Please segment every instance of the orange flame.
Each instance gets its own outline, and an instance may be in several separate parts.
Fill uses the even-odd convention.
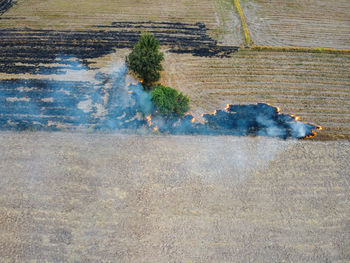
[[[214,110],[213,115],[216,115],[217,111],[218,110]]]
[[[295,121],[299,121],[301,118],[298,116],[296,116],[294,117]]]
[[[153,129],[155,133],[156,132],[159,130],[157,126],[156,125]]]
[[[276,107],[277,113],[280,113],[281,109],[278,107]]]
[[[225,111],[229,111],[228,110],[230,106],[230,104],[226,104]]]
[[[312,134],[308,136],[306,136],[303,138],[301,139],[306,139],[315,137],[317,134],[315,131],[312,131]],[[317,131],[318,130],[322,130],[323,129],[322,126],[321,126],[314,124],[310,123],[315,126],[316,126]]]
[[[149,116],[146,116],[147,124],[148,122],[149,127],[151,127],[153,123],[151,117],[151,115],[147,115]]]
[[[195,118],[192,118],[191,122],[193,123],[197,120]]]

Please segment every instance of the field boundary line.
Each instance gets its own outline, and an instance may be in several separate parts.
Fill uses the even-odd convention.
[[[350,55],[350,49],[337,49],[333,48],[313,47],[308,47],[290,46],[254,46],[250,47],[251,50],[262,51],[279,51],[302,52],[321,53],[349,53]]]
[[[233,0],[235,6],[240,17],[242,26],[243,27],[244,37],[244,41],[245,45],[249,47],[250,46],[252,45],[252,40],[251,40],[249,28],[244,14],[240,4],[239,0]]]

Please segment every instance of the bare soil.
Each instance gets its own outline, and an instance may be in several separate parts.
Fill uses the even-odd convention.
[[[0,262],[115,262],[249,262],[257,259],[261,262],[349,262],[350,256],[348,248],[350,244],[350,193],[349,189],[350,153],[349,142],[310,142],[255,138],[184,136],[127,136],[106,134],[32,133],[17,133],[1,132],[0,137],[0,233]]]

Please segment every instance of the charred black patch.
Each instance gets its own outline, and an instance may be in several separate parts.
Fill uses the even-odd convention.
[[[243,136],[260,136],[275,137],[284,139],[291,138],[299,139],[314,135],[319,126],[297,121],[294,116],[279,113],[278,108],[265,104],[260,103],[255,105],[230,105],[224,110],[217,110],[214,114],[204,114],[205,123],[197,123],[192,115],[188,115],[182,118],[176,118],[166,119],[154,112],[148,95],[144,92],[139,84],[130,85],[125,83],[123,77],[117,78],[113,80],[114,87],[106,90],[103,85],[110,79],[105,76],[98,76],[101,84],[93,85],[89,82],[75,81],[32,80],[1,80],[0,85],[0,128],[6,130],[10,129],[19,130],[48,130],[52,131],[84,129],[107,130],[125,129],[132,133],[142,127],[156,130],[163,133],[174,134],[226,135]],[[86,111],[78,105],[88,101],[89,107]],[[145,120],[140,113],[149,113],[149,121]],[[98,114],[99,106],[104,108],[104,114]]]
[[[135,45],[142,31],[147,31],[155,35],[160,42],[160,45],[169,47],[171,52],[180,53],[189,53],[196,56],[208,56],[225,57],[238,50],[238,47],[230,46],[220,46],[216,41],[209,37],[206,26],[200,23],[192,24],[163,22],[116,22],[109,26],[95,26],[101,30],[81,31],[62,31],[42,30],[20,29],[4,29],[0,30],[0,72],[11,73],[51,74],[50,69],[46,69],[45,65],[53,62],[57,56],[65,55],[77,57],[82,60],[84,65],[89,65],[86,59],[96,58],[111,53],[114,49],[123,48],[131,48]]]
[[[12,0],[0,0],[0,16],[10,9],[14,4],[14,1]],[[1,16],[0,18],[1,20]]]
[[[230,105],[224,110],[219,110],[212,114],[205,114],[204,117],[206,119],[209,126],[215,129],[219,129],[227,134],[232,134],[242,136],[246,136],[250,135],[255,136],[259,136],[276,137],[284,139],[291,138],[295,138],[299,139],[314,135],[314,130],[320,129],[318,126],[297,121],[295,117],[287,114],[281,114],[278,108],[262,103],[247,105]]]
[[[221,135],[244,136],[257,136],[274,137],[284,139],[292,138],[301,139],[314,136],[316,130],[321,128],[316,125],[301,122],[296,120],[294,116],[279,113],[279,109],[270,105],[262,103],[247,105],[230,105],[224,110],[217,110],[212,114],[204,114],[205,123],[196,122],[195,118],[191,114],[179,119],[165,120],[156,116],[152,120],[152,126],[161,132],[172,134],[185,134],[192,135],[196,134],[205,135]]]
[[[300,122],[293,116],[279,113],[279,109],[269,105],[261,103],[254,105],[228,105],[225,110],[217,110],[212,114],[204,114],[205,123],[197,122],[191,114],[181,118],[175,117],[164,117],[155,111],[149,94],[144,91],[140,83],[126,83],[127,69],[125,65],[118,68],[109,75],[104,73],[97,73],[92,81],[63,81],[43,79],[12,79],[0,81],[0,130],[46,130],[50,131],[69,130],[100,130],[113,131],[118,130],[133,133],[140,129],[157,131],[168,134],[189,135],[223,135],[246,136],[260,136],[275,137],[284,139],[291,138],[300,139],[315,135],[314,130],[321,128],[316,125]]]
[[[108,76],[104,76],[104,81],[113,81],[114,88],[108,89],[104,88],[103,82],[92,83],[87,81],[63,81],[40,79],[12,79],[0,81],[0,129],[5,130],[45,130],[49,131],[86,129],[105,130],[125,129],[134,130],[142,126],[146,123],[138,113],[142,112],[143,108],[142,94],[141,85],[131,86],[133,85],[125,86],[123,77],[110,80]]]
[[[17,29],[0,29],[0,72],[9,73],[30,73],[34,75],[59,75],[66,74],[65,80],[39,79],[18,79],[0,80],[0,129],[29,130],[71,130],[82,129],[105,130],[125,130],[133,132],[141,128],[152,129],[167,134],[197,134],[210,135],[265,136],[283,138],[303,138],[314,135],[314,131],[318,126],[297,121],[293,116],[278,113],[277,108],[265,104],[249,105],[231,105],[225,110],[219,110],[212,114],[204,114],[205,123],[197,123],[191,115],[180,118],[166,119],[155,112],[148,93],[144,91],[139,83],[126,83],[127,69],[125,65],[108,74],[98,73],[94,76],[94,80],[72,81],[69,74],[74,71],[83,76],[88,72],[93,72],[89,59],[98,57],[111,53],[116,48],[132,48],[143,31],[147,31],[155,35],[162,46],[168,47],[172,53],[189,53],[195,56],[207,56],[226,57],[239,48],[232,46],[221,46],[208,35],[208,29],[201,23],[194,24],[162,22],[115,22],[109,26],[96,26],[96,31],[64,31]]]

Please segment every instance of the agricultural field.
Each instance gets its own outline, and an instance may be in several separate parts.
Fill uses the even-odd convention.
[[[110,26],[114,22],[144,22],[148,21],[157,22],[168,22],[187,23],[194,24],[199,22],[205,24],[210,30],[210,35],[223,44],[228,45],[239,45],[243,42],[240,36],[240,20],[229,0],[200,0],[196,1],[182,0],[178,1],[164,0],[149,1],[129,0],[107,1],[108,0],[96,1],[91,0],[87,1],[49,0],[50,1],[31,0],[18,0],[15,6],[4,14],[1,19],[0,28],[22,28],[54,30],[97,30],[102,29],[95,26]]]
[[[3,263],[40,261],[57,262],[138,262],[252,262],[258,259],[262,262],[348,262],[350,255],[349,247],[350,235],[349,223],[350,203],[349,186],[350,142],[340,141],[331,142],[287,141],[264,138],[244,138],[221,136],[124,136],[112,134],[47,133],[19,133],[1,132],[0,137],[0,173],[1,177],[0,194],[0,258]]]
[[[350,49],[350,15],[349,17],[350,2],[346,0],[333,1],[319,0],[309,0],[305,1],[299,0],[290,1],[278,0],[243,0],[241,3],[251,34],[253,42],[257,45],[272,46],[292,46],[315,47],[322,47],[344,49]]]
[[[64,0],[0,0],[0,256],[1,262],[133,262],[250,262],[258,260],[265,262],[349,262],[350,170],[350,50],[329,50],[321,48],[350,49],[350,1],[321,1],[241,0],[242,12],[237,6],[238,0],[99,0],[72,1]],[[140,102],[149,102],[149,96],[125,65],[125,59],[143,31],[156,35],[165,56],[160,83],[175,88],[189,96],[191,103],[190,115],[182,118],[191,124],[201,126],[206,113],[218,112],[229,104],[245,104],[268,103],[279,108],[281,113],[294,114],[290,119],[321,125],[323,129],[312,139],[302,140],[236,136],[166,135],[159,129],[153,129],[151,117],[137,111]],[[246,33],[249,28],[253,44],[246,40]],[[240,21],[243,13],[248,27]],[[282,46],[299,46],[292,50]],[[277,114],[277,108],[267,107]]]
[[[226,103],[242,104],[264,102],[280,107],[283,112],[300,116],[303,121],[316,123],[323,126],[324,130],[316,138],[321,139],[350,138],[350,55],[340,54],[290,52],[283,53],[278,52],[240,51],[227,58],[199,58],[187,55],[174,55],[170,54],[165,58],[168,62],[165,70],[164,79],[167,84],[177,87],[192,98],[192,108],[199,116],[201,112],[213,111],[219,107],[224,108]]]
[[[1,16],[0,33],[0,44],[3,51],[0,55],[0,80],[7,88],[10,79],[18,81],[17,86],[27,79],[58,79],[62,79],[66,70],[75,72],[75,76],[90,70],[100,70],[116,61],[123,60],[137,40],[140,32],[147,31],[153,33],[159,39],[166,56],[161,82],[178,89],[191,97],[192,112],[199,118],[204,113],[225,107],[226,103],[242,104],[264,102],[280,107],[283,113],[299,115],[302,120],[320,125],[324,128],[316,139],[349,139],[350,131],[349,89],[350,83],[349,73],[350,53],[338,53],[280,52],[245,50],[236,51],[243,42],[243,36],[238,15],[232,1],[220,0],[183,1],[179,3],[159,1],[118,1],[114,2],[78,1],[49,1],[45,2],[32,0],[18,2]],[[261,10],[274,10],[269,3],[249,1],[241,2],[255,44],[274,44],[266,42],[258,42],[254,32],[255,28],[250,11],[254,6],[262,5]],[[282,9],[306,18],[306,9],[311,2],[303,3],[296,2],[287,6],[277,5]],[[318,10],[335,16],[335,10],[340,10],[348,3],[341,1],[333,4],[328,3]],[[345,21],[345,26],[339,29],[332,39],[341,43],[340,38],[346,38],[347,18],[339,14],[336,21]],[[317,33],[319,22],[311,18],[305,20],[310,25],[309,30]],[[313,46],[327,46],[313,41]],[[265,32],[263,24],[259,28],[259,32]],[[329,26],[321,30],[327,35]],[[73,66],[77,59],[79,67]],[[292,39],[297,39],[286,31]],[[276,44],[289,44],[282,41]],[[318,0],[312,4],[321,4]],[[321,20],[325,16],[318,16]]]

